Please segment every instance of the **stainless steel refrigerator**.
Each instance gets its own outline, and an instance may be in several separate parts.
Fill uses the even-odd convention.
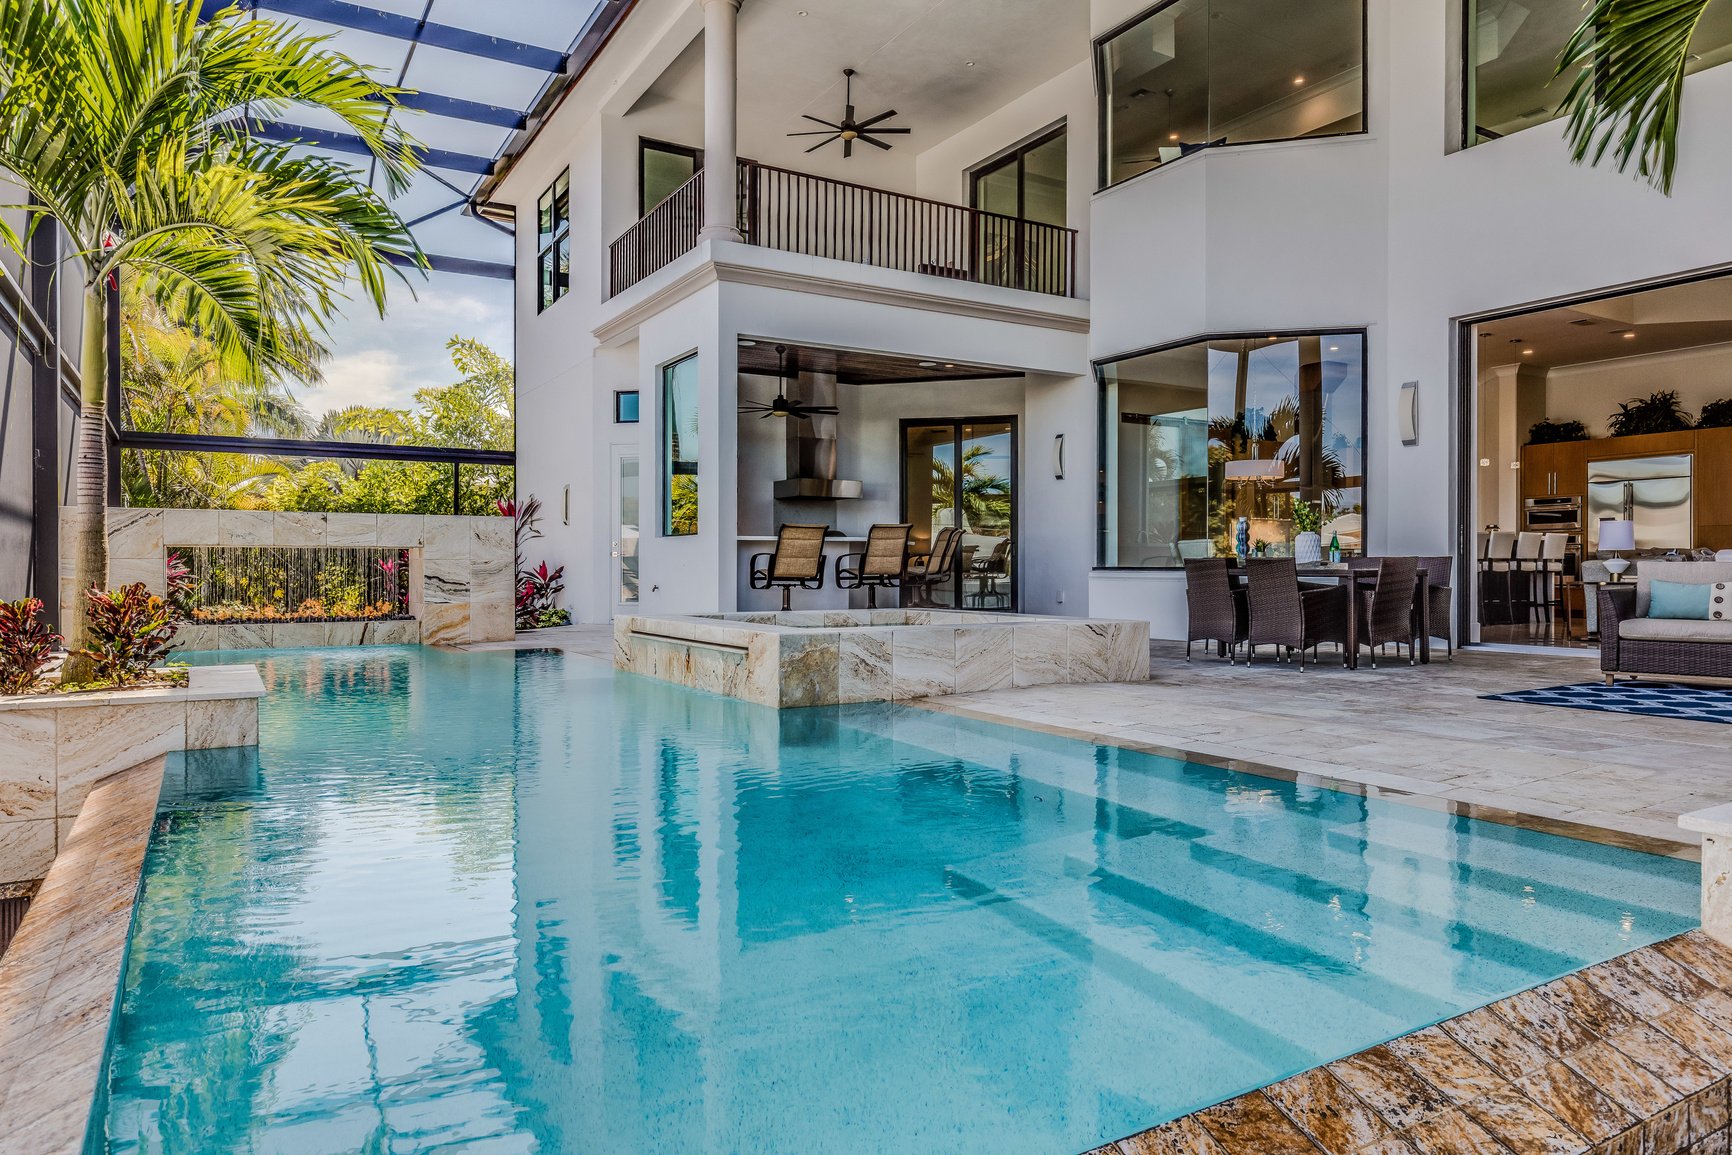
[[[1692,487],[1693,455],[1684,454],[1592,462],[1588,466],[1587,538],[1590,552],[1597,549],[1600,521],[1607,519],[1634,521],[1636,549],[1687,549],[1693,547]]]

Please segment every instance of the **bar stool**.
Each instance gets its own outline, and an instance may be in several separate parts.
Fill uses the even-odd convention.
[[[1540,604],[1535,592],[1540,580],[1540,559],[1545,535],[1539,532],[1525,531],[1518,534],[1511,566],[1510,605],[1512,623],[1529,621]]]
[[[1552,623],[1555,611],[1561,613],[1564,569],[1568,551],[1569,534],[1561,532],[1548,532],[1543,535],[1537,569],[1537,577],[1544,585],[1542,602],[1546,623]]]

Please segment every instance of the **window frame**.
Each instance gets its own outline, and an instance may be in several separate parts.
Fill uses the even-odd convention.
[[[1066,221],[1062,227],[1068,227],[1069,212],[1068,161],[1069,157],[1068,118],[1061,118],[1057,122],[986,158],[966,169],[969,207],[981,211],[979,204],[979,186],[981,179],[1010,163],[1018,166],[1018,203],[1015,219],[1026,220],[1026,185],[1024,163],[1028,153],[1062,136],[1066,137],[1067,160]]]
[[[536,243],[536,303],[538,316],[570,293],[570,276],[571,192],[570,167],[565,167],[537,198]],[[563,285],[558,280],[558,252],[563,245],[566,254],[567,270]],[[544,203],[553,221],[544,241],[541,224]],[[558,191],[562,181],[565,187],[565,212],[563,217],[557,215]],[[554,261],[551,286],[543,279],[548,269],[547,263],[550,253]]]
[[[700,536],[702,520],[701,484],[699,488],[698,514],[690,532],[675,532],[673,528],[673,478],[681,475],[674,470],[672,424],[669,420],[669,394],[673,371],[688,363],[699,366],[699,351],[693,350],[662,363],[658,368],[659,480],[661,491],[659,536],[666,538],[688,538]],[[680,459],[690,461],[692,465],[690,476],[701,479],[701,459],[693,449],[694,456]],[[700,378],[693,389],[693,402],[701,406],[702,383]]]
[[[637,161],[637,196],[639,207],[639,219],[643,219],[657,206],[645,204],[647,178],[646,167],[646,153],[652,149],[674,155],[684,156],[693,161],[693,175],[704,170],[703,149],[649,137],[640,136],[638,140]]]
[[[641,424],[641,389],[614,390],[613,424]],[[628,419],[623,416],[622,401],[628,396],[635,399],[635,415]]]
[[[1103,49],[1108,42],[1127,32],[1138,24],[1182,0],[1160,0],[1091,40],[1090,52],[1095,81],[1097,136],[1097,192],[1102,192],[1167,168],[1171,161],[1115,181],[1109,180],[1108,103],[1109,99]],[[1369,0],[1359,0],[1361,35],[1360,51],[1361,69],[1361,129],[1351,131],[1218,144],[1206,143],[1196,148],[1192,154],[1273,144],[1335,140],[1371,134]]]
[[[1109,504],[1109,485],[1114,481],[1107,476],[1107,438],[1111,427],[1106,420],[1104,367],[1144,356],[1215,341],[1277,340],[1353,335],[1361,340],[1360,404],[1364,443],[1359,505],[1364,531],[1360,550],[1370,556],[1368,537],[1371,525],[1370,475],[1369,468],[1374,437],[1369,405],[1372,358],[1369,327],[1363,324],[1282,329],[1275,328],[1231,331],[1212,331],[1094,359],[1089,363],[1096,386],[1096,514],[1094,560],[1090,572],[1154,574],[1183,574],[1183,567],[1115,566],[1101,564],[1103,548],[1102,528]]]

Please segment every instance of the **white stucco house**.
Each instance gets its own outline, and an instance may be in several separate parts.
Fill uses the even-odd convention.
[[[835,526],[839,553],[877,522],[911,522],[917,543],[954,524],[969,545],[946,599],[963,607],[1149,619],[1156,637],[1183,633],[1183,558],[1228,550],[1239,517],[1278,552],[1291,539],[1294,502],[1320,502],[1326,535],[1353,551],[1473,556],[1486,471],[1520,463],[1491,460],[1482,425],[1478,329],[1491,319],[1701,277],[1732,266],[1725,193],[1732,187],[1732,69],[1717,68],[1732,30],[1709,26],[1688,89],[1679,181],[1668,198],[1627,174],[1572,165],[1556,110],[1568,80],[1551,82],[1557,54],[1580,16],[1576,0],[818,0],[639,0],[515,140],[479,199],[516,226],[519,490],[543,498],[548,560],[565,566],[575,619],[597,623],[621,611],[700,612],[771,606],[778,595],[748,589],[746,562],[788,521]],[[849,604],[833,583],[795,596],[799,609]],[[763,416],[777,394],[836,414]],[[1510,352],[1570,364],[1563,348]]]

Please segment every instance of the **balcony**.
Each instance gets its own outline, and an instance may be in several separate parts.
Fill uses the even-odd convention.
[[[742,160],[737,167],[739,229],[747,244],[801,254],[1065,297],[1075,296],[1076,230],[1055,226]],[[609,296],[618,295],[696,247],[702,221],[704,171],[700,171],[610,245]]]

